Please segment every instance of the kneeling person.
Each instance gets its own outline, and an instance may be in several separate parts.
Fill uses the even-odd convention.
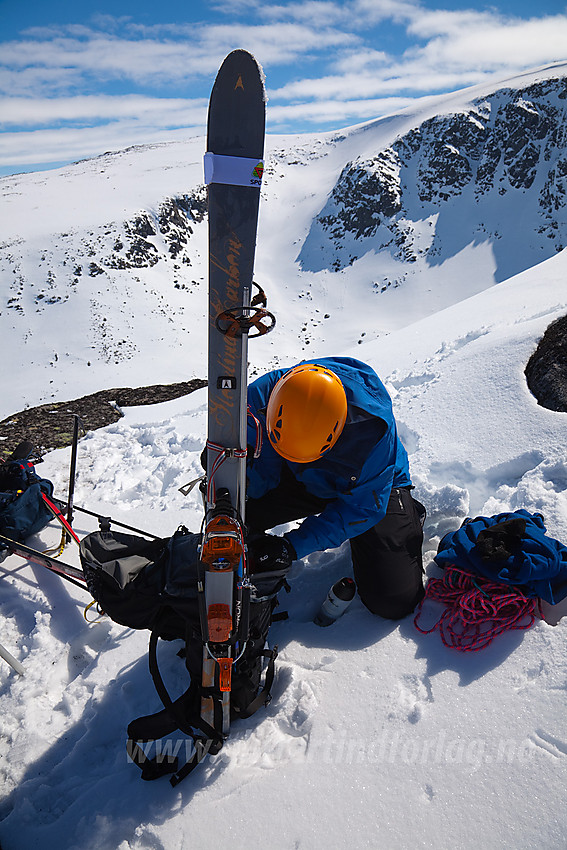
[[[412,496],[407,453],[398,436],[390,398],[380,379],[368,365],[352,358],[335,357],[300,364],[289,371],[275,370],[255,380],[248,388],[248,406],[255,419],[249,416],[249,445],[256,445],[259,428],[263,443],[258,458],[250,450],[247,465],[247,490],[246,521],[250,534],[251,560],[264,568],[277,568],[317,551],[334,548],[349,539],[357,588],[364,605],[373,613],[395,620],[409,614],[423,597],[422,526],[426,511]],[[301,526],[281,536],[263,534],[268,529],[303,517]]]

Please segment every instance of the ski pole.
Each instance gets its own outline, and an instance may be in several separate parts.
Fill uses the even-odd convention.
[[[78,446],[78,439],[80,418],[77,414],[73,414],[74,418],[74,423],[69,478],[67,514],[67,523],[72,526],[73,516],[73,505],[76,474],[76,469]],[[66,543],[70,542],[71,537],[68,533],[66,536]]]
[[[0,656],[20,675],[24,675],[24,669],[20,662],[18,661],[0,644]]]

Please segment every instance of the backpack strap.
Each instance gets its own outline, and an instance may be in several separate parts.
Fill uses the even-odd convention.
[[[193,682],[183,695],[174,701],[170,697],[160,672],[157,658],[158,632],[152,630],[149,643],[149,667],[156,690],[164,706],[163,710],[152,715],[141,717],[131,722],[128,727],[127,752],[131,759],[142,771],[142,780],[153,780],[171,773],[175,774],[169,782],[174,786],[189,774],[209,752],[218,752],[223,742],[223,735],[208,724],[195,712],[191,708],[197,690]],[[193,755],[179,771],[178,766],[178,757],[167,754],[150,759],[138,743],[155,740],[175,731],[177,728],[193,741],[195,750]]]
[[[269,659],[265,674],[264,685],[262,689],[246,708],[239,711],[238,717],[246,719],[250,717],[260,708],[268,705],[271,700],[271,690],[275,676],[275,663],[278,653],[278,647],[274,646],[273,650],[264,649],[260,655]]]
[[[193,727],[197,728],[217,743],[223,743],[223,736],[199,717],[191,717],[189,722],[180,710],[180,701],[173,702],[162,679],[157,660],[157,646],[159,635],[156,631],[151,633],[149,647],[149,665],[152,678],[158,694],[165,708],[176,721],[178,729],[195,740],[196,734]]]

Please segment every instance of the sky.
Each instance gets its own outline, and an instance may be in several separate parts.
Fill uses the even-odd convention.
[[[540,0],[536,9],[532,0],[499,0],[491,5],[457,0],[279,0],[162,0],[81,1],[57,0],[0,0],[0,175],[45,169],[128,146],[204,134],[208,99],[217,69],[231,49],[244,48],[253,53],[265,70],[268,96],[267,131],[273,133],[326,132],[359,123],[401,110],[418,98],[452,91],[567,59],[567,4],[561,0]]]

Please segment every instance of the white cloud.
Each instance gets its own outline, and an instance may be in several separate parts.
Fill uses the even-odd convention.
[[[78,128],[46,129],[0,135],[0,161],[4,167],[11,166],[15,168],[31,165],[71,162],[83,158],[95,156],[104,152],[121,150],[129,146],[163,142],[175,138],[199,135],[203,130],[206,112],[194,128],[185,128],[173,131],[166,131],[136,120],[124,121],[87,128]]]
[[[367,29],[379,22],[389,19],[399,22],[409,19],[421,9],[420,3],[409,0],[306,0],[302,2],[273,3],[262,0],[225,0],[214,7],[219,11],[232,14],[248,14],[253,10],[261,14],[263,20],[275,20],[282,21],[293,20],[316,26],[340,25],[345,26],[354,31]]]
[[[335,63],[335,70],[343,74],[381,71],[392,61],[387,52],[366,48],[358,50],[349,53],[345,52],[342,56],[338,57]]]
[[[412,29],[416,34],[433,35],[423,49],[417,53],[419,60],[428,65],[443,65],[457,69],[465,66],[482,70],[536,66],[567,57],[567,15],[562,15],[525,21],[510,21],[470,15],[465,21],[439,15],[435,21],[425,19],[416,23]],[[433,36],[434,23],[437,33]]]
[[[503,77],[567,57],[567,15],[538,16],[528,20],[502,15],[495,11],[429,9],[414,0],[313,0],[271,3],[259,0],[219,0],[216,23],[175,23],[165,21],[147,25],[128,17],[97,16],[90,24],[28,29],[23,37],[0,46],[0,124],[14,131],[3,133],[0,149],[8,163],[47,162],[91,155],[102,150],[158,139],[175,127],[185,126],[204,131],[207,102],[214,75],[227,53],[242,45],[256,55],[266,70],[270,97],[268,125],[293,130],[295,121],[312,128],[368,120],[404,107],[421,95],[451,91],[484,81],[496,72]],[[397,50],[393,34],[397,29],[404,36]],[[391,40],[380,38],[387,29]]]
[[[75,123],[135,119],[163,126],[195,125],[197,121],[201,122],[208,103],[207,99],[188,100],[179,98],[154,98],[134,95],[126,96],[80,96],[61,98],[0,98],[0,125],[13,125],[17,126],[49,124],[57,122],[71,122]]]
[[[567,15],[527,20],[509,19],[494,13],[467,10],[456,12],[426,10],[416,5],[407,3],[399,14],[408,14],[407,31],[423,40],[425,44],[415,44],[397,57],[367,46],[361,49],[342,51],[333,62],[333,73],[313,79],[296,79],[273,91],[271,97],[288,101],[335,98],[349,103],[355,93],[360,99],[400,94],[450,91],[481,82],[496,71],[508,75],[527,68],[546,64],[567,57]],[[389,3],[370,0],[356,0],[356,5],[371,7],[375,16],[385,13]]]
[[[77,75],[74,69],[66,68],[55,68],[33,67],[21,69],[9,68],[0,66],[0,94],[5,93],[10,96],[16,97],[25,96],[44,96],[48,97],[65,93],[74,88],[77,81]]]
[[[312,27],[321,28],[345,24],[348,20],[350,3],[327,2],[327,0],[307,0],[307,2],[294,2],[286,5],[276,4],[261,5],[263,19],[283,21],[292,20]]]
[[[0,60],[3,66],[13,70],[45,69],[47,77],[57,71],[66,73],[75,85],[82,82],[85,75],[95,78],[111,78],[135,81],[156,81],[158,75],[168,80],[210,73],[216,65],[203,48],[196,48],[189,42],[160,41],[148,39],[137,41],[103,35],[93,34],[86,40],[67,37],[39,41],[31,40],[3,44]]]
[[[260,26],[232,25],[209,27],[201,36],[200,44],[203,51],[219,51],[223,57],[231,50],[244,45],[265,65],[279,65],[307,61],[315,55],[322,54],[328,59],[331,50],[352,47],[360,41],[355,34],[332,28],[321,28],[307,27],[297,23],[280,23]]]
[[[346,126],[347,122],[355,122],[372,119],[378,115],[382,115],[399,111],[416,102],[415,98],[396,97],[392,98],[367,99],[343,101],[331,99],[312,102],[276,106],[271,106],[268,111],[268,127],[273,132],[282,128],[288,129],[295,122],[300,121],[305,124],[325,124],[334,123],[336,129],[340,129]]]
[[[43,91],[48,92],[50,87],[59,92],[65,86],[93,85],[95,80],[125,80],[158,88],[169,84],[213,76],[227,53],[243,44],[262,59],[264,65],[285,65],[300,62],[311,55],[352,47],[359,42],[358,36],[340,29],[309,27],[293,22],[258,25],[237,24],[208,26],[180,25],[176,28],[177,38],[126,38],[81,27],[79,35],[72,26],[73,33],[52,35],[50,31],[37,32],[36,37],[4,43],[0,55],[0,66],[5,76],[19,74],[21,78],[17,87],[18,94],[25,93],[27,84],[30,94],[34,92],[33,85],[43,71]],[[4,92],[11,91],[6,80]]]
[[[419,2],[412,2],[412,0],[353,0],[352,5],[352,9],[356,14],[363,25],[367,27],[385,20],[391,20],[396,23],[403,23],[407,21],[411,21],[420,11],[422,7]]]
[[[391,64],[380,73],[364,71],[331,76],[313,80],[303,80],[295,82],[269,93],[271,100],[286,100],[284,101],[334,99],[338,102],[348,103],[354,98],[367,98],[388,97],[395,94],[407,96],[411,91],[420,94],[433,91],[438,92],[462,88],[485,79],[486,75],[475,69],[447,72],[428,68],[416,63]],[[379,108],[380,100],[374,100],[372,104],[378,107],[378,114],[384,114],[383,110]]]

